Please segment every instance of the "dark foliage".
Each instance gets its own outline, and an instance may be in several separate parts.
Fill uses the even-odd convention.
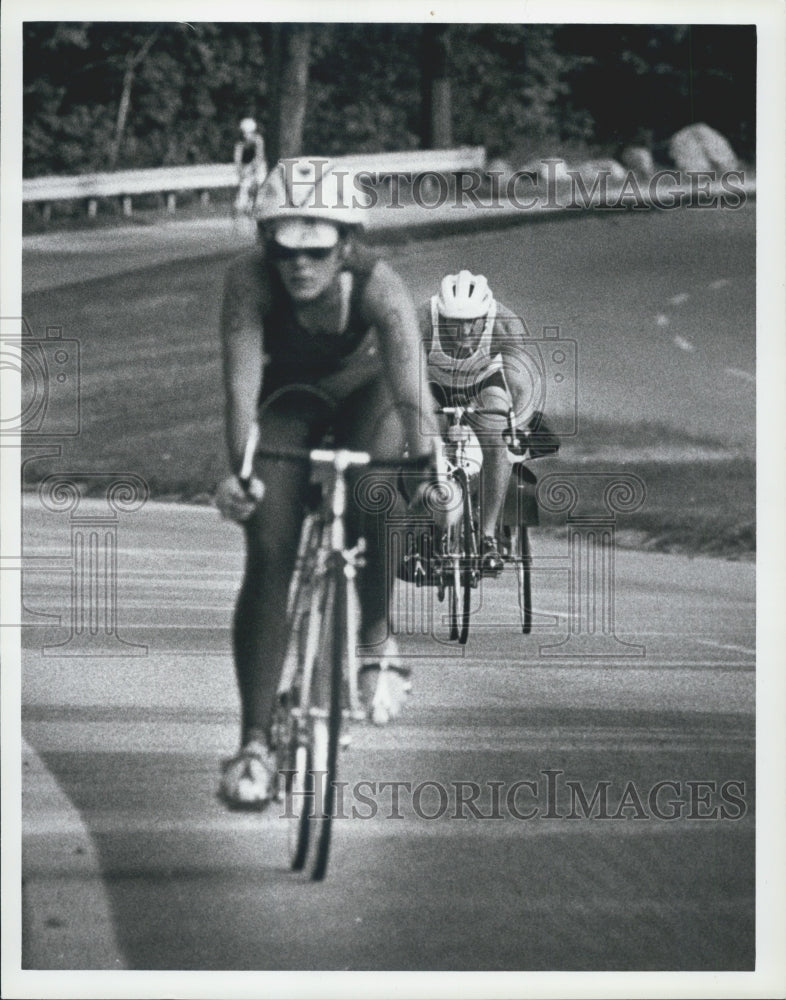
[[[612,153],[629,141],[645,142],[657,150],[675,130],[693,121],[705,121],[725,134],[742,156],[751,159],[755,149],[756,28],[744,25],[452,25],[445,33],[452,98],[452,134],[455,144],[485,144],[491,154],[522,160],[570,148]],[[24,174],[28,176],[230,160],[239,119],[250,114],[265,122],[269,25],[257,23],[29,23],[24,34]],[[421,92],[423,27],[417,24],[320,24],[313,27],[303,152],[334,154],[419,147],[424,130]]]

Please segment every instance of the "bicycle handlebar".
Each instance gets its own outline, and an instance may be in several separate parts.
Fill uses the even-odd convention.
[[[435,415],[459,416],[460,419],[465,413],[481,413],[485,415],[497,416],[509,418],[515,413],[512,409],[503,409],[491,407],[483,407],[470,404],[466,406],[450,406],[440,407],[435,410]]]
[[[259,429],[256,422],[252,427],[244,450],[243,461],[237,478],[244,490],[248,491],[253,475],[253,463],[256,456],[295,462],[306,461],[311,463],[332,466],[336,472],[342,473],[351,467],[362,467],[368,465],[379,468],[424,470],[434,459],[431,454],[417,458],[402,457],[394,459],[382,459],[374,457],[369,452],[340,448],[325,448],[321,447],[312,449],[292,448],[287,449],[273,448],[259,448]]]
[[[371,463],[371,457],[369,453],[344,449],[313,449],[308,453],[311,463],[332,464],[338,471],[342,471],[351,466],[362,466]]]
[[[396,469],[402,468],[423,469],[433,460],[431,454],[416,458],[400,457],[389,459],[377,458],[369,453],[342,448],[320,448],[311,449],[278,449],[258,448],[255,452],[255,456],[297,462],[308,462],[335,466],[340,471],[351,466],[367,466]]]
[[[466,406],[446,406],[437,408],[436,414],[450,416],[457,418],[457,423],[461,425],[464,415],[470,413],[482,413],[486,415],[506,418],[508,423],[506,428],[501,432],[508,449],[513,455],[522,456],[526,453],[528,445],[522,444],[519,431],[515,421],[515,413],[512,407],[508,409],[502,409],[491,407],[480,407],[470,404]]]
[[[248,493],[253,473],[253,462],[259,439],[259,426],[255,420],[250,429],[244,450],[243,459],[240,470],[238,474],[238,479],[244,491]]]

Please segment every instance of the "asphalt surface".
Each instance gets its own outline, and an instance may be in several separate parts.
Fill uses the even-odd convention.
[[[25,556],[44,561],[25,575],[24,764],[24,956],[29,968],[516,970],[751,969],[754,955],[754,571],[752,565],[623,552],[616,560],[616,635],[627,644],[615,651],[642,655],[556,659],[544,647],[566,637],[568,612],[566,542],[536,538],[536,607],[543,615],[539,634],[521,636],[510,574],[484,585],[465,653],[436,641],[444,638],[440,616],[412,612],[404,650],[413,656],[415,690],[404,718],[387,729],[359,726],[340,763],[348,818],[337,820],[330,871],[323,885],[310,884],[286,870],[286,824],[277,805],[260,816],[231,815],[216,800],[218,761],[235,749],[237,716],[228,629],[240,566],[240,534],[209,509],[154,504],[119,519],[117,636],[137,649],[96,645],[72,657],[41,649],[70,637],[69,516],[48,514],[32,496],[25,504]],[[608,820],[572,804],[568,782],[578,782],[590,800],[598,782],[608,782]],[[478,783],[477,815],[457,802],[460,782]],[[677,819],[657,818],[648,796],[661,780],[677,783],[658,792],[657,807],[666,816],[679,799]],[[414,606],[424,593],[405,585],[399,606]],[[401,782],[399,808],[382,782]],[[492,807],[492,782],[503,783],[499,809]],[[517,789],[511,806],[506,797],[517,780],[537,783]],[[423,622],[434,620],[436,636],[422,635]],[[94,500],[81,513],[101,514]],[[549,808],[549,780],[557,790]]]

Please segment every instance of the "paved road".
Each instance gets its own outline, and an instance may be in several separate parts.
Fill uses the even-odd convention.
[[[68,514],[49,514],[30,496],[24,509],[26,566],[40,556],[40,570],[26,573],[23,688],[25,960],[33,968],[232,969],[747,969],[754,959],[754,568],[746,564],[619,551],[616,580],[616,631],[621,640],[645,646],[644,656],[559,659],[538,648],[566,636],[567,620],[565,541],[537,538],[536,604],[553,625],[526,639],[516,631],[512,582],[506,578],[487,584],[465,655],[416,631],[404,641],[416,665],[415,694],[401,724],[382,730],[360,726],[340,766],[348,798],[365,818],[337,820],[330,875],[323,885],[307,884],[285,870],[285,825],[274,809],[253,817],[228,814],[215,799],[218,760],[234,749],[237,712],[227,630],[240,567],[238,532],[209,509],[151,503],[118,522],[118,624],[128,655],[43,656],[41,646],[68,640],[71,554]],[[609,818],[569,818],[570,780],[591,796],[598,782],[608,782]],[[479,784],[478,817],[457,803],[459,782]],[[678,819],[658,819],[647,796],[659,781],[674,781],[656,799],[663,815],[678,798]],[[420,802],[402,785],[398,819],[385,781],[423,785]],[[534,818],[518,819],[504,802],[513,783],[523,780],[512,806]],[[351,792],[360,781],[377,782],[364,803]],[[491,808],[492,782],[501,782],[501,808]],[[441,811],[437,784],[446,790],[448,807]],[[402,601],[423,594],[404,587]],[[558,790],[549,810],[549,780]],[[102,513],[93,500],[81,512]]]
[[[511,579],[485,586],[465,655],[424,633],[417,612],[405,644],[416,665],[415,693],[405,719],[388,730],[359,727],[341,765],[348,803],[369,818],[338,819],[330,876],[322,886],[306,884],[285,870],[285,826],[273,810],[254,818],[229,815],[214,798],[219,759],[235,749],[237,710],[227,628],[240,570],[239,536],[208,509],[151,503],[118,521],[118,619],[123,648],[83,650],[80,656],[43,655],[42,647],[69,639],[72,558],[68,515],[45,513],[34,495],[25,506],[24,753],[24,949],[30,968],[231,969],[751,969],[754,949],[754,569],[752,565],[619,551],[615,591],[616,635],[644,655],[559,659],[544,648],[568,634],[568,585],[565,541],[538,538],[536,600],[544,629],[526,639],[518,633]],[[626,423],[664,422],[687,451],[730,447],[751,454],[754,440],[754,223],[752,207],[737,212],[628,214],[559,221],[390,247],[388,254],[420,299],[444,272],[466,265],[493,276],[496,294],[523,314],[534,332],[553,326],[578,348],[578,412],[603,450]],[[25,311],[37,331],[54,322],[83,344],[83,431],[63,460],[78,469],[99,469],[108,438],[129,441],[129,469],[141,454],[155,471],[172,442],[159,440],[132,399],[140,373],[184,410],[183,448],[202,469],[221,434],[204,413],[219,414],[215,318],[226,238],[191,227],[189,260],[171,261],[186,229],[134,245],[27,247]],[[607,781],[610,818],[568,819],[578,787],[589,797]],[[187,358],[174,385],[161,363],[163,345]],[[666,815],[674,798],[677,819],[658,818],[648,794],[664,780],[654,804]],[[477,815],[457,800],[478,784]],[[399,819],[385,782],[401,782]],[[402,587],[401,600],[409,609],[422,594]],[[448,796],[444,816],[425,818],[439,810],[438,788]],[[570,406],[550,398],[548,409],[570,416]],[[110,360],[118,381],[100,384]],[[80,511],[99,514],[92,500]]]

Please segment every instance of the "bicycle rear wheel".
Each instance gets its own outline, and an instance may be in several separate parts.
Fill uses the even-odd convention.
[[[461,589],[461,579],[460,556],[457,550],[458,542],[452,540],[452,544],[456,546],[456,550],[452,551],[448,558],[446,585],[448,600],[448,616],[449,638],[456,641],[459,637],[459,596]]]

